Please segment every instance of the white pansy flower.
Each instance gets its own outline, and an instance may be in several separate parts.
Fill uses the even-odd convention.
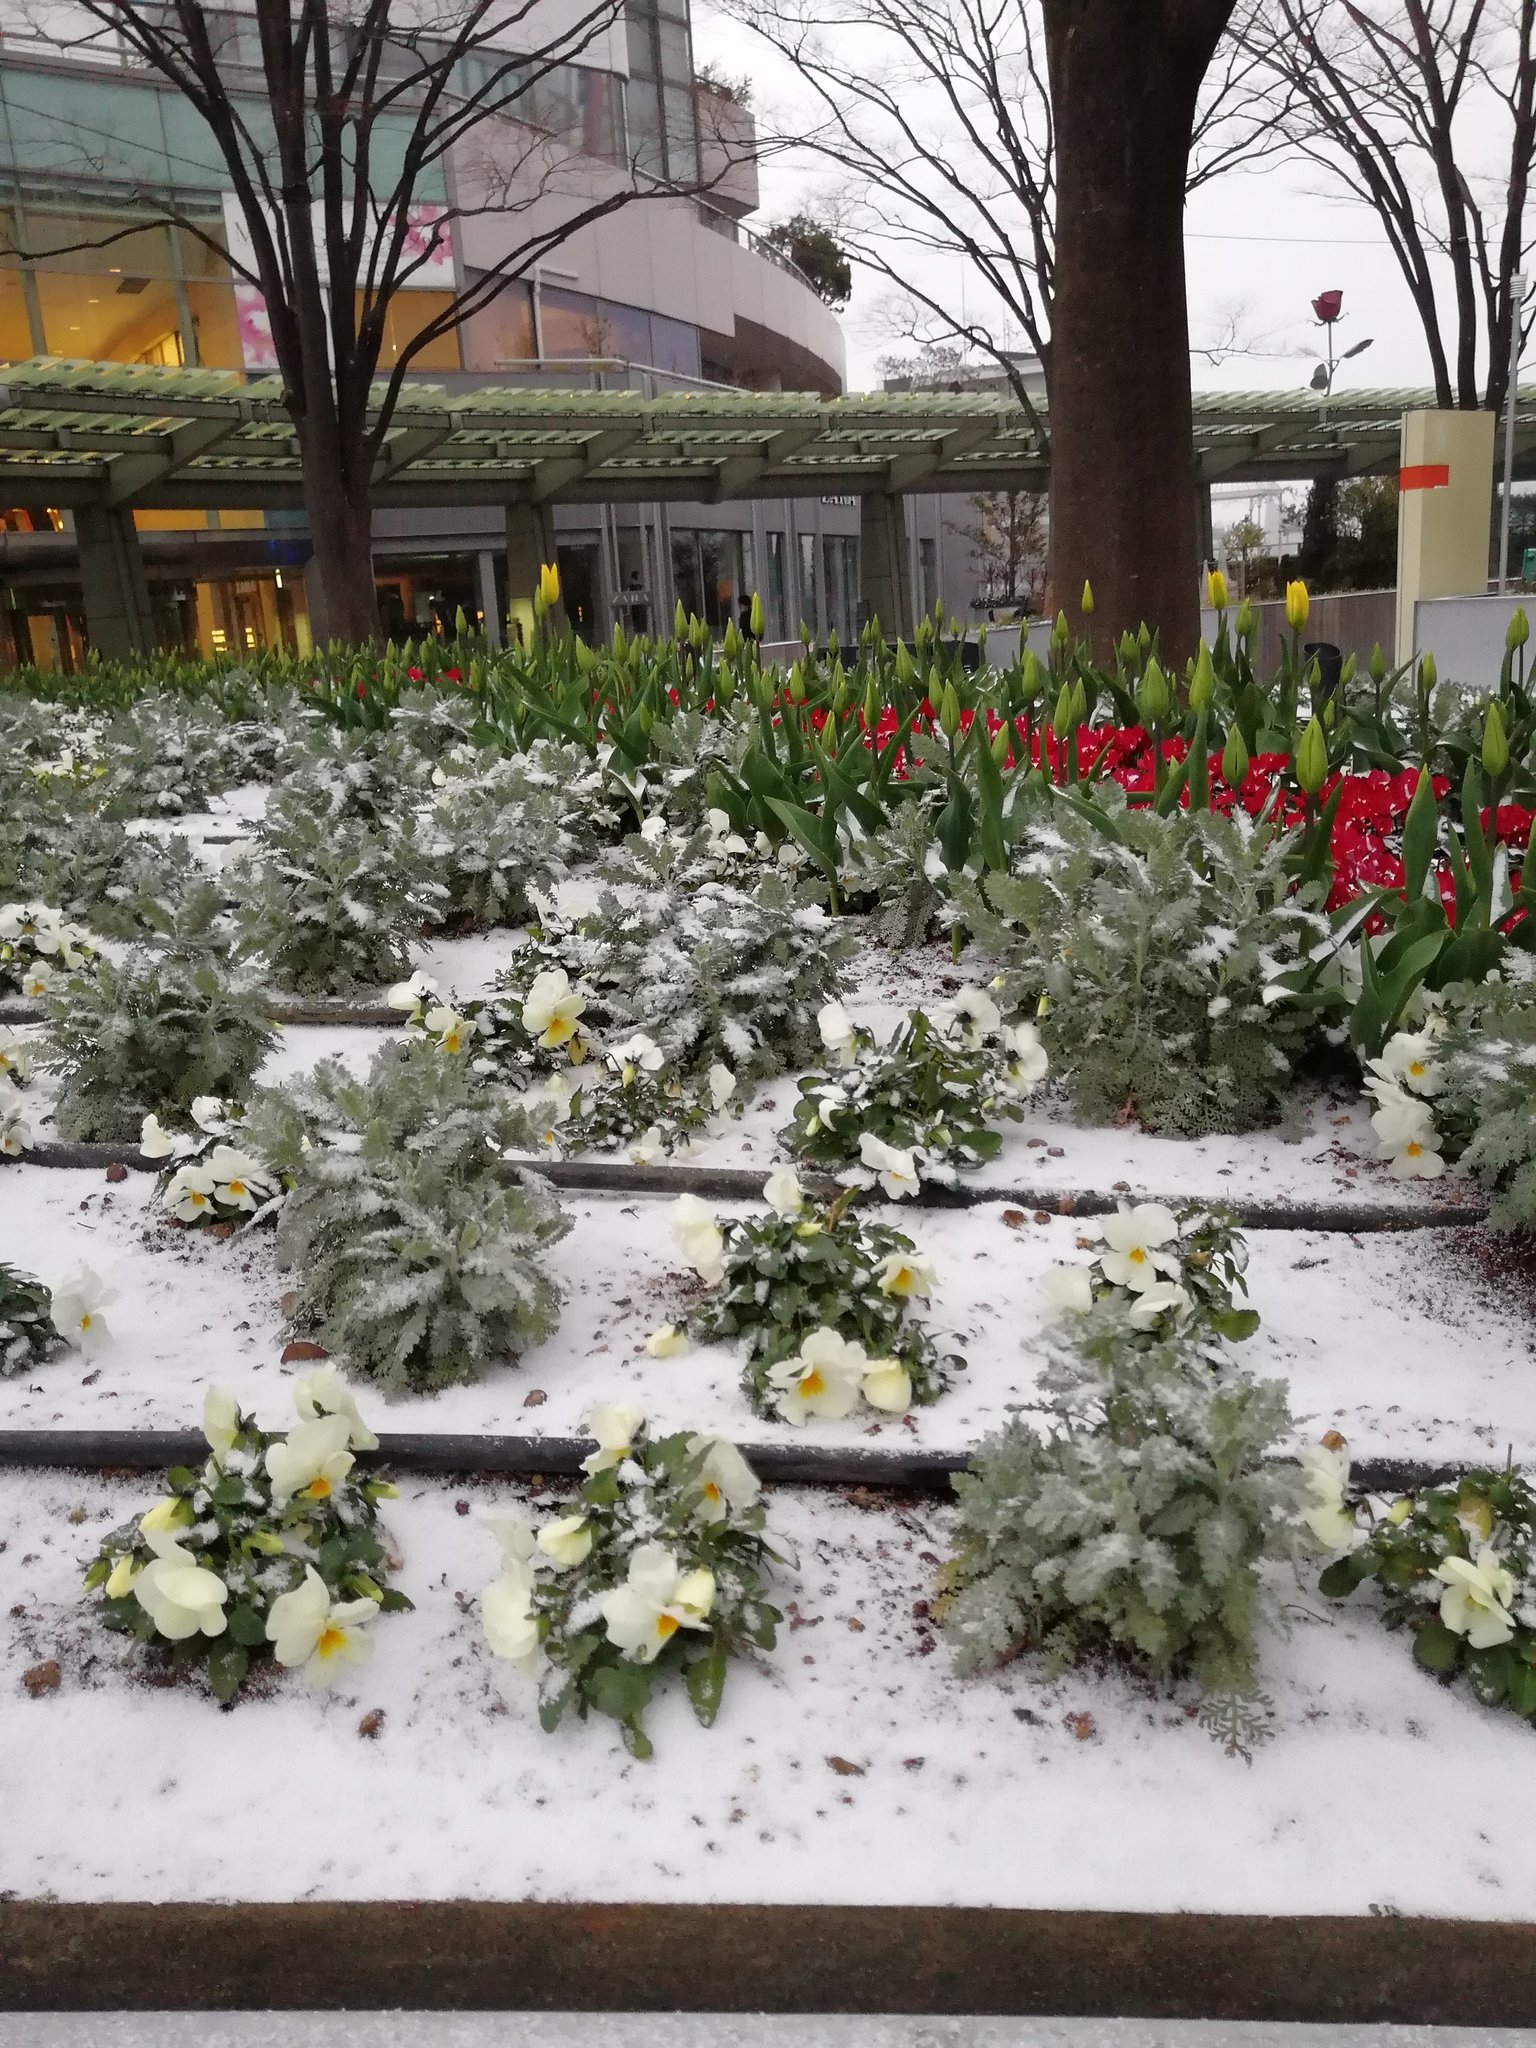
[[[931,1021],[942,1036],[959,1038],[968,1048],[975,1049],[1001,1028],[1001,1014],[991,996],[980,988],[963,988],[954,998],[935,1005]]]
[[[1062,1264],[1050,1268],[1041,1282],[1040,1289],[1047,1317],[1053,1319],[1068,1314],[1086,1315],[1094,1305],[1091,1276],[1087,1266]]]
[[[784,1419],[801,1424],[814,1415],[834,1419],[847,1416],[857,1404],[863,1379],[871,1364],[860,1344],[845,1339],[837,1332],[824,1326],[805,1336],[798,1355],[783,1360],[769,1369],[767,1376],[774,1402]]]
[[[377,1616],[378,1604],[367,1598],[339,1603],[333,1602],[329,1588],[312,1565],[306,1565],[304,1583],[274,1600],[267,1616],[266,1634],[273,1647],[275,1661],[287,1668],[302,1666],[310,1680],[327,1685],[338,1681],[348,1667],[366,1661],[374,1646],[365,1625]]]
[[[1423,1138],[1434,1132],[1433,1110],[1428,1102],[1414,1097],[1395,1085],[1383,1084],[1376,1087],[1375,1096],[1378,1106],[1371,1116],[1372,1127],[1383,1149],[1396,1149],[1412,1138]]]
[[[912,1406],[912,1384],[908,1369],[895,1359],[883,1359],[871,1362],[860,1383],[861,1394],[867,1405],[883,1412],[904,1414]]]
[[[936,1282],[936,1273],[932,1260],[914,1251],[907,1253],[896,1251],[886,1256],[876,1274],[877,1284],[881,1292],[895,1299],[906,1300],[917,1297],[927,1301]]]
[[[536,1539],[537,1549],[559,1568],[566,1569],[582,1563],[592,1551],[594,1537],[591,1525],[583,1514],[573,1513],[556,1518],[539,1529]]]
[[[35,1056],[31,1042],[19,1033],[0,1027],[0,1077],[19,1085],[25,1083],[33,1068]]]
[[[217,1096],[205,1095],[193,1099],[190,1112],[192,1119],[205,1133],[215,1136],[223,1135],[229,1128],[229,1120],[224,1101]]]
[[[1172,1211],[1161,1203],[1144,1203],[1120,1210],[1105,1218],[1101,1233],[1109,1249],[1099,1257],[1102,1271],[1109,1283],[1141,1292],[1155,1285],[1160,1274],[1177,1273],[1182,1266],[1177,1249],[1178,1223]]]
[[[228,1145],[220,1144],[215,1146],[207,1161],[207,1171],[214,1179],[216,1200],[225,1206],[246,1212],[254,1211],[272,1193],[272,1182],[268,1170],[248,1154]]]
[[[378,1448],[378,1439],[361,1417],[354,1397],[333,1362],[328,1362],[311,1373],[296,1380],[292,1389],[295,1408],[302,1421],[309,1422],[325,1417],[344,1418],[348,1426],[347,1446],[354,1451],[370,1451]]]
[[[450,1006],[438,1005],[425,1012],[422,1022],[425,1029],[437,1036],[442,1050],[451,1055],[456,1055],[465,1049],[476,1034],[476,1025]]]
[[[1379,1156],[1387,1162],[1389,1174],[1395,1178],[1438,1178],[1446,1169],[1440,1150],[1443,1141],[1426,1106],[1403,1097],[1384,1103],[1371,1119],[1379,1140]]]
[[[753,1505],[761,1495],[761,1482],[735,1445],[723,1439],[696,1436],[690,1439],[687,1447],[691,1456],[704,1455],[700,1472],[701,1502],[695,1513],[697,1519],[712,1523],[725,1519],[731,1509],[744,1509]]]
[[[203,1433],[212,1450],[220,1454],[228,1452],[232,1446],[239,1426],[239,1409],[234,1396],[224,1389],[211,1386],[205,1392],[202,1419]]]
[[[634,1438],[644,1423],[644,1412],[634,1405],[605,1403],[594,1407],[588,1420],[588,1426],[597,1443],[598,1449],[582,1461],[584,1470],[589,1476],[618,1465],[629,1456]]]
[[[1181,1315],[1193,1306],[1191,1298],[1182,1285],[1170,1280],[1157,1280],[1137,1292],[1128,1309],[1128,1318],[1133,1326],[1148,1328],[1163,1314]]]
[[[800,1215],[806,1207],[806,1196],[796,1173],[792,1167],[778,1167],[767,1177],[763,1190],[763,1199],[774,1212],[782,1218],[789,1219]]]
[[[633,1662],[651,1663],[681,1628],[706,1629],[716,1590],[713,1574],[706,1570],[681,1571],[676,1555],[657,1542],[641,1543],[631,1555],[626,1582],[600,1597],[599,1605],[610,1640]]]
[[[736,1092],[737,1076],[721,1062],[714,1062],[709,1069],[707,1078],[712,1108],[715,1112],[720,1111]]]
[[[40,998],[46,995],[52,986],[54,977],[52,968],[44,963],[34,963],[24,973],[22,979],[22,995],[33,998]]]
[[[501,1576],[481,1593],[481,1611],[487,1639],[493,1654],[512,1662],[530,1676],[537,1662],[540,1645],[538,1622],[531,1608],[535,1581],[527,1563],[507,1556]]]
[[[348,1446],[351,1427],[345,1415],[326,1415],[297,1425],[286,1438],[272,1443],[265,1452],[265,1467],[272,1485],[274,1503],[280,1507],[296,1494],[315,1500],[330,1498],[351,1472],[354,1460]]]
[[[1444,1068],[1434,1056],[1436,1034],[1427,1029],[1416,1033],[1397,1032],[1387,1043],[1380,1058],[1368,1063],[1368,1072],[1376,1078],[1374,1082],[1405,1091],[1412,1096],[1429,1097],[1439,1094],[1445,1085]]]
[[[656,1041],[643,1031],[637,1031],[621,1044],[611,1049],[606,1055],[606,1063],[627,1085],[634,1079],[636,1072],[653,1073],[660,1071],[665,1064],[665,1054]]]
[[[1299,1459],[1309,1501],[1302,1511],[1302,1519],[1322,1549],[1336,1553],[1350,1547],[1355,1533],[1355,1519],[1345,1500],[1350,1468],[1349,1452],[1343,1444],[1316,1443],[1304,1446]]]
[[[429,1002],[435,1000],[439,992],[436,980],[419,969],[407,980],[391,985],[386,998],[388,1006],[405,1012],[420,1011]]]
[[[165,1130],[154,1113],[149,1113],[142,1119],[139,1149],[146,1158],[157,1159],[175,1156],[194,1141],[174,1136]]]
[[[19,1158],[31,1143],[31,1127],[23,1113],[19,1093],[8,1082],[0,1093],[0,1156]]]
[[[884,1192],[892,1199],[915,1197],[919,1191],[919,1181],[914,1152],[893,1147],[873,1134],[861,1133],[859,1145],[861,1163],[867,1168],[873,1169]]]
[[[52,1319],[57,1330],[69,1343],[88,1355],[109,1338],[110,1332],[100,1309],[115,1297],[90,1268],[82,1266],[70,1272],[53,1292]]]
[[[723,1236],[714,1214],[704,1202],[691,1194],[678,1197],[673,1209],[672,1226],[674,1239],[686,1260],[708,1285],[719,1285],[723,1279]]]
[[[575,1035],[579,1020],[586,1008],[586,1001],[574,990],[564,969],[547,969],[537,975],[524,1002],[521,1015],[523,1027],[548,1050],[566,1045]]]
[[[688,1349],[687,1336],[672,1323],[665,1323],[647,1337],[644,1344],[645,1351],[650,1357],[660,1359],[678,1355]]]
[[[214,1637],[225,1632],[228,1589],[219,1575],[198,1565],[194,1556],[164,1532],[149,1532],[148,1539],[156,1554],[132,1581],[132,1592],[162,1637],[172,1641],[186,1640],[198,1634]]]
[[[1010,1090],[1017,1094],[1028,1094],[1044,1079],[1049,1067],[1049,1060],[1036,1026],[1028,1022],[1022,1022],[1010,1028],[1005,1039],[1007,1052],[1006,1077]]]
[[[164,1206],[178,1220],[191,1223],[216,1213],[215,1204],[216,1183],[213,1175],[206,1167],[189,1164],[178,1169],[167,1185],[162,1198]]]
[[[856,1057],[855,1028],[845,1008],[839,1001],[833,1000],[822,1006],[817,1015],[818,1030],[824,1047],[843,1065],[851,1065]]]
[[[1509,1641],[1514,1631],[1510,1608],[1516,1581],[1492,1548],[1481,1546],[1473,1562],[1455,1555],[1445,1558],[1436,1568],[1435,1574],[1447,1587],[1440,1600],[1440,1619],[1455,1634],[1465,1636],[1471,1649],[1488,1649]]]
[[[652,1124],[638,1137],[630,1141],[627,1150],[627,1156],[631,1164],[644,1167],[653,1165],[665,1155],[665,1142],[659,1125]]]

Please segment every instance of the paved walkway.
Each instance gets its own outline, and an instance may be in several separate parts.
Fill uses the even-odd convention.
[[[794,2016],[437,2014],[395,2012],[372,2014],[0,2014],[0,2048],[268,2048],[279,2039],[285,2048],[1536,2048],[1536,2029],[1439,2028],[1080,2019],[931,2019]]]

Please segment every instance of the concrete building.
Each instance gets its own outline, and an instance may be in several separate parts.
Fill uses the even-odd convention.
[[[748,225],[759,204],[749,109],[694,71],[688,0],[628,0],[618,23],[541,81],[527,117],[555,136],[599,192],[636,166],[662,192],[579,230],[533,271],[418,358],[411,373],[449,387],[512,384],[664,392],[722,385],[835,396],[844,388],[844,347],[838,320],[801,273]],[[0,14],[0,362],[43,356],[262,371],[273,364],[261,301],[198,236],[157,217],[147,193],[235,249],[243,228],[212,139],[189,104],[99,35],[89,50],[72,46],[80,17],[9,0]],[[760,591],[770,640],[858,628],[861,518],[857,501],[546,507],[511,534],[513,561],[555,550],[573,619],[589,638],[669,620],[677,599],[721,630]],[[135,512],[156,637],[203,653],[308,643],[303,516],[254,506],[249,512]],[[498,631],[509,604],[507,515],[483,508],[377,514],[374,550],[387,625],[398,634],[440,630],[460,607]],[[0,657],[72,663],[88,644],[80,566],[96,542],[66,510],[0,506]],[[398,301],[384,367],[458,285],[498,262],[526,230],[487,211],[454,219],[451,248]],[[250,20],[232,8],[221,56],[233,89],[261,90]],[[462,202],[478,171],[469,160],[449,162],[439,200]],[[664,189],[709,184],[708,200]]]

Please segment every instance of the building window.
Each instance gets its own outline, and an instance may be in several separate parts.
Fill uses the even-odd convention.
[[[835,631],[842,646],[847,647],[857,643],[858,579],[858,539],[852,536],[828,535],[823,542],[824,582],[824,616],[828,633]]]
[[[799,622],[808,631],[813,640],[819,640],[821,633],[819,621],[818,589],[816,571],[816,541],[814,533],[799,534],[798,600]]]
[[[628,0],[627,39],[630,76],[625,98],[630,151],[638,169],[658,179],[695,184],[700,176],[688,0]]]
[[[918,610],[922,615],[931,612],[939,596],[937,553],[937,540],[933,537],[920,537],[918,541],[918,571],[919,577]]]
[[[765,637],[771,641],[782,641],[791,637],[789,622],[788,563],[785,534],[777,529],[766,532],[767,576],[764,596],[765,618]]]
[[[734,621],[740,630],[746,631],[750,615],[752,557],[751,536],[735,531],[684,529],[672,533],[673,582],[676,596],[687,613],[703,618],[716,639],[722,638],[727,624]]]

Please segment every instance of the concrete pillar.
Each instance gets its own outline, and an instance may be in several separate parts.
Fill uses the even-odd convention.
[[[121,507],[83,506],[74,515],[87,629],[92,646],[103,658],[120,659],[154,651],[157,638],[140,547],[131,510]]]
[[[541,565],[557,561],[553,519],[550,509],[542,503],[513,502],[506,509],[509,633],[519,633],[525,645],[531,645],[534,621],[532,598],[538,587]]]
[[[912,583],[904,500],[898,493],[870,492],[861,497],[860,561],[861,595],[866,616],[877,617],[886,638],[910,639],[914,630]]]
[[[495,557],[491,551],[480,551],[476,557],[477,597],[483,623],[482,629],[490,647],[499,649],[503,644],[503,624],[498,596]]]
[[[1404,664],[1415,656],[1415,608],[1419,598],[1479,594],[1487,592],[1491,531],[1495,414],[1480,410],[1435,410],[1405,413],[1401,441],[1396,661]]]

